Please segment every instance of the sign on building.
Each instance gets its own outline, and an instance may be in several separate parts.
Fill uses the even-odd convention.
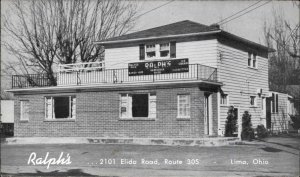
[[[143,62],[129,63],[128,66],[128,70],[129,76],[148,75],[159,74],[178,73],[185,72],[189,72],[189,65],[187,57],[186,59],[175,59],[167,60],[155,61]]]

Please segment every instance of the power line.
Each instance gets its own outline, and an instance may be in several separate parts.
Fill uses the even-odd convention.
[[[168,2],[159,6],[154,8],[139,15],[135,17],[136,19],[141,17],[142,16],[155,10],[164,6],[173,2],[175,0],[172,0]]]
[[[245,13],[242,14],[234,18],[229,20],[222,23],[219,23],[223,25],[224,24],[229,22],[242,16],[256,9],[269,3],[273,1],[271,0],[272,1],[267,1],[267,2],[259,6],[255,7],[255,8],[245,12]]]
[[[245,8],[230,16],[216,23],[218,24],[226,20],[227,19],[232,17],[240,13],[240,12],[244,12],[243,11],[248,9],[253,6],[261,2],[262,0],[259,1]]]
[[[173,2],[175,0],[172,0],[166,3],[161,5],[154,8],[139,15],[135,17],[135,20],[146,14],[151,12],[164,6]],[[141,30],[128,30],[134,32],[139,31]]]

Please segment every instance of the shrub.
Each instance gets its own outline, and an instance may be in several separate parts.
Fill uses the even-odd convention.
[[[257,134],[258,138],[264,138],[268,136],[268,132],[266,128],[265,129],[264,125],[260,124],[262,125],[258,125],[256,129],[257,130]]]
[[[290,115],[290,117],[292,121],[292,124],[291,122],[292,127],[296,130],[300,129],[300,115]]]
[[[225,128],[225,137],[231,137],[235,136],[234,133],[235,131],[236,133],[237,128],[236,124],[237,122],[237,117],[234,113],[234,109],[233,106],[230,106],[227,113],[227,118]]]
[[[251,120],[251,116],[248,111],[245,111],[242,118],[242,131],[241,136],[242,140],[247,140],[251,141],[254,137],[254,131],[252,127]]]

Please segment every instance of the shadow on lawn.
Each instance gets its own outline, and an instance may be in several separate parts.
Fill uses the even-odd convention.
[[[265,148],[260,148],[263,150],[267,152],[281,152],[282,150],[270,147],[263,147]]]
[[[49,172],[43,172],[36,170],[36,173],[19,173],[13,174],[3,173],[0,175],[4,177],[17,176],[96,176],[84,172],[80,169],[71,169],[65,172],[60,172],[57,170]]]

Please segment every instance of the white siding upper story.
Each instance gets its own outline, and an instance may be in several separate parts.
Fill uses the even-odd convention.
[[[105,49],[105,68],[108,69],[113,69],[126,68],[128,67],[128,63],[135,62],[139,61],[139,46],[137,45],[138,46],[129,47],[125,47],[111,48]]]
[[[262,102],[263,98],[267,97],[269,89],[268,84],[268,59],[258,56],[256,57],[257,65],[256,69],[248,67],[248,52],[233,48],[224,44],[218,43],[218,51],[219,55],[218,62],[218,79],[224,84],[221,88],[224,93],[228,95],[228,105],[220,105],[219,126],[219,135],[223,135],[225,127],[225,123],[227,116],[228,106],[233,106],[238,109],[238,118],[241,119],[244,111],[249,111],[252,117],[251,118],[253,128],[256,128],[257,125],[265,123],[265,103]],[[255,96],[256,102],[254,106],[250,105],[250,96]],[[260,95],[257,93],[258,89],[262,89],[262,94]]]
[[[211,40],[194,41],[188,42],[180,42],[176,44],[176,54],[177,58],[188,58],[190,64],[200,64],[217,68],[217,43],[218,43],[216,39]]]
[[[189,58],[189,64],[200,64],[213,67],[217,67],[217,42],[216,38],[211,40],[191,41],[187,42],[176,42],[176,58]],[[127,47],[109,48],[105,50],[105,65],[106,69],[128,68],[128,63],[137,62],[141,62],[139,59],[139,46],[137,45],[135,46]],[[147,61],[147,59],[142,61]]]

